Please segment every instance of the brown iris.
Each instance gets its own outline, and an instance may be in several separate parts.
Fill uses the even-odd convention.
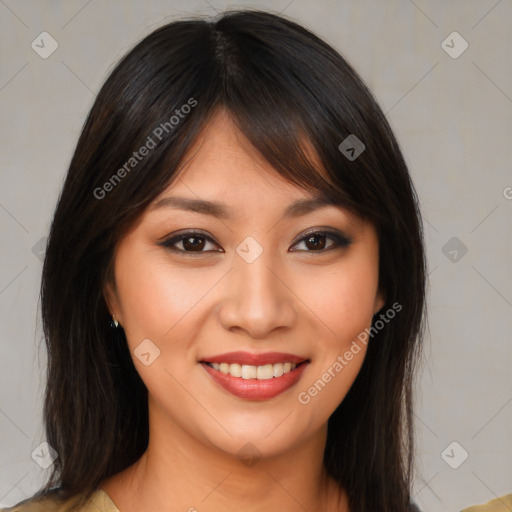
[[[183,238],[183,246],[185,250],[190,251],[202,251],[205,245],[205,238],[197,236],[191,236],[189,237]]]
[[[309,249],[316,250],[320,250],[325,248],[326,242],[325,244],[326,237],[325,235],[315,234],[317,235],[312,235],[303,240],[308,248]],[[320,239],[320,242],[315,243],[313,242],[316,238],[316,240]]]

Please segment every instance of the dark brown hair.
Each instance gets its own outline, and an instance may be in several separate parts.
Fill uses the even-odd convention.
[[[388,306],[398,302],[403,310],[371,339],[362,368],[349,393],[329,419],[324,461],[326,470],[347,491],[351,512],[405,512],[409,507],[413,456],[412,385],[423,330],[425,283],[425,263],[421,220],[416,195],[399,146],[379,106],[359,76],[337,51],[306,29],[282,17],[264,11],[228,11],[215,20],[191,19],[169,23],[144,38],[115,67],[100,91],[83,128],[53,218],[43,269],[41,296],[42,315],[48,354],[48,369],[44,413],[47,441],[58,453],[49,480],[39,495],[56,488],[62,498],[89,497],[103,479],[128,467],[142,455],[148,444],[147,390],[134,367],[122,329],[111,330],[103,289],[112,277],[114,248],[152,200],[176,178],[186,153],[218,107],[225,109],[258,152],[285,178],[357,213],[375,226],[380,244],[379,279]],[[347,158],[337,146],[353,133],[366,147],[356,160]],[[145,157],[126,166],[134,152],[147,143],[150,136],[156,144]],[[326,172],[320,173],[303,141],[312,148]],[[195,105],[175,123],[170,119],[184,105]],[[155,129],[164,126],[168,128],[157,141]]]

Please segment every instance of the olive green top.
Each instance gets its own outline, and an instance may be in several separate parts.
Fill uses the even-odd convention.
[[[40,498],[30,498],[13,507],[5,509],[0,509],[0,512],[64,512],[64,505],[54,497],[48,496]],[[104,490],[98,489],[86,505],[77,510],[76,512],[120,512],[108,494]],[[512,493],[489,501],[487,504],[472,506],[459,512],[502,512],[512,510]]]
[[[38,498],[30,498],[12,507],[5,509],[1,509],[0,512],[65,512],[65,505],[53,496],[47,496]],[[108,494],[99,488],[93,495],[86,505],[76,510],[76,512],[120,512]]]
[[[481,505],[472,506],[465,508],[460,512],[505,512],[512,511],[512,494],[508,494],[492,500],[485,504]]]

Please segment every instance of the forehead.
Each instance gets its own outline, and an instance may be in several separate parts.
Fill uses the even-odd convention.
[[[319,196],[315,190],[308,190],[291,182],[277,172],[254,147],[236,125],[224,109],[219,109],[205,126],[183,159],[183,163],[173,183],[153,202],[158,203],[162,197],[183,192],[194,195],[220,198],[227,201],[243,196],[253,196],[257,193],[271,195],[276,199],[301,198],[305,199]],[[305,146],[308,155],[314,162],[320,173],[324,172],[321,165],[311,149]]]
[[[201,214],[224,221],[233,221],[237,218],[244,226],[258,221],[275,223],[277,218],[283,221],[297,219],[316,211],[323,211],[337,219],[343,218],[349,224],[358,225],[361,220],[352,212],[329,200],[314,188],[306,189],[289,181],[268,163],[238,128],[225,111],[219,111],[205,127],[183,159],[184,163],[173,181],[152,203],[147,212],[150,216],[169,213],[184,212]],[[305,146],[306,151],[320,174],[324,171],[311,149]]]

